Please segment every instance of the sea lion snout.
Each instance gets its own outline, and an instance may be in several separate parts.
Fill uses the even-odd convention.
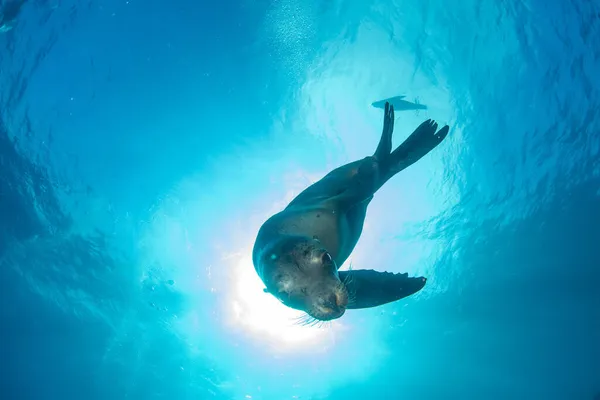
[[[344,314],[346,309],[344,305],[339,302],[339,297],[332,293],[332,295],[320,302],[320,304],[316,307],[318,312],[317,318],[324,321],[335,319],[340,317]]]
[[[322,308],[328,311],[340,312],[341,310],[345,308],[345,305],[341,303],[340,296],[336,294],[331,294],[328,298],[324,299],[321,303],[321,308]]]
[[[348,294],[346,290],[337,290],[335,294],[335,302],[337,306],[342,308],[346,308],[348,304]]]
[[[348,294],[344,287],[336,284],[336,287],[332,290],[331,286],[327,287],[322,287],[319,294],[315,296],[311,315],[315,318],[323,321],[327,321],[339,318],[345,313],[348,302]]]

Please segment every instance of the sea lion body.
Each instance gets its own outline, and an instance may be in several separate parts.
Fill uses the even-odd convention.
[[[361,235],[368,205],[372,197],[357,205],[346,212],[335,209],[334,205],[326,201],[345,190],[361,162],[353,162],[331,172],[323,178],[306,189],[293,199],[285,209],[269,218],[260,229],[257,239],[257,244],[270,240],[273,234],[278,235],[286,235],[309,236],[320,241],[335,260],[338,267],[342,265],[353,251]]]
[[[425,277],[409,278],[407,274],[396,274],[366,270],[337,271],[354,249],[362,233],[367,208],[376,191],[395,174],[411,165],[434,148],[447,136],[448,129],[447,125],[437,132],[437,124],[429,120],[424,122],[405,142],[392,152],[391,145],[395,110],[386,103],[383,134],[375,154],[337,168],[296,196],[285,209],[269,218],[260,228],[253,251],[253,261],[256,271],[266,285],[266,290],[290,307],[306,311],[313,318],[319,320],[329,320],[341,317],[347,309],[368,308],[391,302],[415,293],[425,285]]]

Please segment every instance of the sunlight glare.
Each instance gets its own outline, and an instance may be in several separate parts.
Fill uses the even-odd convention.
[[[235,260],[234,271],[231,275],[231,286],[235,292],[230,296],[226,296],[231,299],[226,306],[226,311],[236,324],[255,335],[266,336],[270,342],[277,342],[287,347],[298,349],[298,344],[315,345],[322,344],[329,334],[333,334],[334,324],[327,328],[323,328],[301,325],[298,321],[305,313],[287,307],[273,296],[263,291],[264,285],[254,269],[250,254],[252,253],[251,249],[247,249]]]

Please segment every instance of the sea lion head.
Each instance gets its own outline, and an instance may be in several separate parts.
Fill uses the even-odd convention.
[[[345,312],[348,301],[348,291],[339,277],[336,264],[330,253],[326,250],[318,240],[294,237],[285,239],[264,251],[261,263],[261,270],[259,274],[267,287],[266,291],[272,294],[289,307],[304,311],[315,320],[328,321],[341,317]]]

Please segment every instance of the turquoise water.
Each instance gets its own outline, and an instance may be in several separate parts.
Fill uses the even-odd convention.
[[[28,0],[9,21],[0,18],[0,393],[1,399],[497,399],[592,400],[600,390],[600,122],[600,6],[595,1],[461,1],[421,0],[305,1],[295,0],[212,2],[200,1]],[[451,126],[450,136],[436,150],[389,182],[372,200],[362,238],[350,259],[352,266],[428,276],[428,285],[415,296],[375,309],[347,312],[344,317],[323,328],[296,325],[297,314],[265,293],[249,259],[255,234],[264,220],[332,168],[374,152],[381,130],[382,112],[370,103],[399,94],[427,106],[427,110],[397,112],[395,145],[428,117]]]

